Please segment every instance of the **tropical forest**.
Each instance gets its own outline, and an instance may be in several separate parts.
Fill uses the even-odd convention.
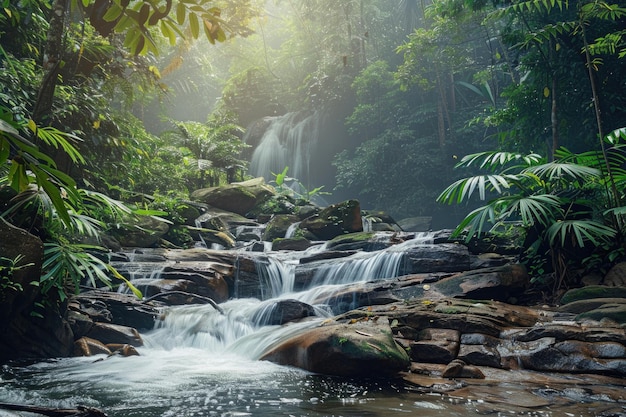
[[[625,416],[624,379],[626,371],[626,3],[605,0],[0,0],[0,385],[0,416],[334,416],[466,415]]]

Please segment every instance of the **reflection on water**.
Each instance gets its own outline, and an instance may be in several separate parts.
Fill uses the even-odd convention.
[[[142,356],[99,358],[70,358],[24,366],[3,366],[0,383],[0,401],[5,402],[43,406],[72,408],[83,405],[101,408],[111,417],[293,416],[338,417],[461,416],[465,417],[482,416],[586,416],[601,415],[602,405],[572,403],[555,407],[532,409],[500,404],[494,405],[481,400],[471,401],[448,396],[410,392],[398,381],[365,381],[316,375],[297,369],[226,353],[218,355],[199,348],[180,348],[165,350],[140,348]],[[515,386],[501,388],[500,395],[515,396]],[[0,417],[25,416],[21,414],[0,411]]]

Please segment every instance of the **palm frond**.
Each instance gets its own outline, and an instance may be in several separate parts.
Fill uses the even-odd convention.
[[[604,242],[609,242],[618,232],[614,229],[601,223],[591,220],[565,220],[553,223],[547,230],[548,239],[551,245],[561,244],[561,247],[565,247],[569,238],[574,246],[584,247],[587,242],[593,245],[598,245]]]
[[[537,164],[543,158],[539,155],[533,153],[526,155],[518,153],[498,151],[487,151],[464,156],[456,166],[457,167],[469,167],[478,164],[479,168],[492,171],[504,167],[513,161],[518,162],[526,166]]]
[[[498,202],[502,209],[501,218],[519,217],[525,225],[541,224],[548,225],[562,214],[562,200],[558,197],[551,194],[528,195],[530,196],[518,195],[501,197]]]
[[[489,204],[478,208],[469,213],[457,227],[453,232],[451,236],[458,236],[465,232],[467,233],[466,238],[466,242],[468,242],[475,236],[480,236],[487,227],[487,223],[495,224],[497,222],[497,218],[494,206]]]
[[[554,162],[544,164],[530,167],[523,170],[523,172],[531,172],[540,178],[546,181],[552,181],[560,179],[575,181],[584,181],[592,177],[601,178],[601,171],[595,168],[577,164]]]
[[[510,189],[512,182],[518,178],[512,175],[480,175],[459,180],[447,187],[438,197],[436,201],[449,204],[459,203],[465,200],[469,200],[476,190],[478,192],[480,200],[485,200],[487,191],[494,191],[501,195],[505,189]]]

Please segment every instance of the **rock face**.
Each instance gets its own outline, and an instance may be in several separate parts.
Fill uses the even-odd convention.
[[[455,360],[460,360],[467,365],[513,370],[520,369],[566,373],[603,374],[622,378],[626,376],[626,331],[616,323],[580,323],[557,320],[556,313],[491,301],[469,301],[445,299],[440,301],[423,301],[412,304],[396,303],[352,311],[340,316],[340,320],[360,320],[374,316],[380,320],[384,317],[391,323],[396,340],[411,352],[411,359],[416,362],[448,364]]]
[[[339,376],[378,375],[392,375],[409,367],[409,358],[406,352],[395,343],[388,325],[368,321],[351,324],[328,324],[310,330],[283,343],[264,355],[261,359],[281,364],[299,367],[313,372]]]
[[[8,279],[0,288],[0,350],[0,362],[18,358],[39,358],[67,356],[71,351],[74,338],[70,327],[61,315],[62,306],[49,305],[42,310],[37,310],[34,303],[39,300],[39,288],[30,284],[30,282],[39,280],[43,256],[43,245],[40,239],[0,219],[0,256],[10,260],[15,260],[22,256],[17,266],[24,267],[12,272]]]

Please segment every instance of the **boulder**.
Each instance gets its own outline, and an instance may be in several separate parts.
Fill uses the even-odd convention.
[[[288,230],[292,225],[299,222],[298,216],[293,215],[283,214],[279,215],[273,216],[271,220],[267,223],[263,236],[263,240],[268,241],[272,241],[278,238],[285,238]]]
[[[160,314],[157,308],[151,305],[142,302],[132,295],[113,292],[101,291],[90,291],[74,296],[70,305],[70,309],[81,313],[88,316],[95,322],[106,322],[136,328],[142,330],[151,330],[154,326],[155,320]]]
[[[530,283],[530,279],[524,266],[520,264],[514,264],[498,267],[488,268],[464,272],[441,280],[432,285],[433,289],[438,292],[447,297],[461,297],[475,299],[490,299],[502,301],[508,300],[512,295],[521,293],[527,288]]]
[[[134,346],[143,346],[143,341],[136,329],[130,327],[106,323],[94,323],[94,325],[86,336],[92,339],[98,340],[104,344],[114,343],[115,344],[128,344]]]
[[[264,183],[263,178],[257,178],[245,182],[233,183],[221,186],[195,190],[191,195],[192,200],[204,203],[219,209],[245,216],[256,206],[260,204],[271,196],[276,194],[276,191],[270,186]]]
[[[457,330],[447,329],[427,328],[418,333],[417,340],[409,344],[410,350],[410,356],[413,361],[422,362],[447,364],[457,357],[459,348],[460,332]]]
[[[156,246],[159,241],[169,231],[169,225],[165,221],[156,219],[150,216],[133,216],[129,215],[124,218],[117,228],[109,231],[110,235],[118,241],[121,246],[126,247],[137,247],[146,248]]]
[[[43,260],[43,242],[37,237],[8,223],[0,217],[0,257],[7,259],[1,264],[6,268],[1,277],[2,282],[0,296],[0,329],[7,323],[11,315],[16,315],[27,309],[32,309],[32,305],[38,295],[39,291],[37,287],[30,285],[30,281],[39,281],[39,277]],[[18,260],[12,267],[6,262],[11,262]]]
[[[320,240],[329,240],[337,236],[344,234],[358,232],[363,230],[360,207],[358,200],[348,200],[343,202],[326,207],[320,213],[302,220],[299,227],[309,231]]]
[[[626,377],[626,358],[624,354],[624,348],[622,344],[599,345],[592,343],[566,340],[533,352],[529,354],[522,354],[519,359],[524,368],[540,371],[576,373],[604,374],[622,377]]]
[[[302,236],[297,238],[277,238],[272,241],[272,250],[276,251],[285,250],[299,251],[303,251],[307,249],[312,245],[310,241]]]
[[[235,238],[230,232],[226,231],[217,230],[202,228],[189,228],[191,235],[198,235],[198,240],[202,241],[206,246],[210,246],[210,244],[216,244],[221,246],[225,248],[231,248],[235,247]]]
[[[471,261],[469,252],[466,246],[458,244],[423,244],[425,245],[414,246],[405,251],[404,274],[414,274],[432,272],[459,272],[469,270]]]
[[[592,285],[573,289],[566,292],[562,297],[560,301],[562,305],[564,305],[575,301],[602,298],[626,298],[626,287],[597,285]]]
[[[283,299],[266,304],[262,304],[252,316],[252,321],[260,325],[281,325],[293,321],[299,320],[308,317],[315,316],[315,309],[310,305],[297,300]]]
[[[43,257],[43,244],[39,238],[0,219],[0,255],[9,264],[3,264],[7,270],[2,275],[2,284],[0,288],[0,356],[0,362],[21,358],[44,358],[68,356],[71,351],[74,338],[70,325],[63,318],[65,305],[51,297],[48,303],[42,303],[39,286],[30,285],[32,281],[39,282]],[[15,260],[19,261],[15,265],[11,265]]]
[[[398,223],[402,230],[409,232],[425,232],[431,230],[432,217],[428,216],[418,216],[409,218],[401,219]]]
[[[330,375],[349,376],[390,376],[409,368],[410,361],[408,355],[393,339],[391,330],[388,324],[370,321],[350,324],[331,323],[309,330],[282,343],[263,355],[262,359],[285,365],[294,366],[313,372]]]
[[[74,347],[73,351],[72,356],[91,356],[95,355],[100,354],[110,355],[112,352],[105,344],[97,340],[87,337],[82,337],[74,342]]]

